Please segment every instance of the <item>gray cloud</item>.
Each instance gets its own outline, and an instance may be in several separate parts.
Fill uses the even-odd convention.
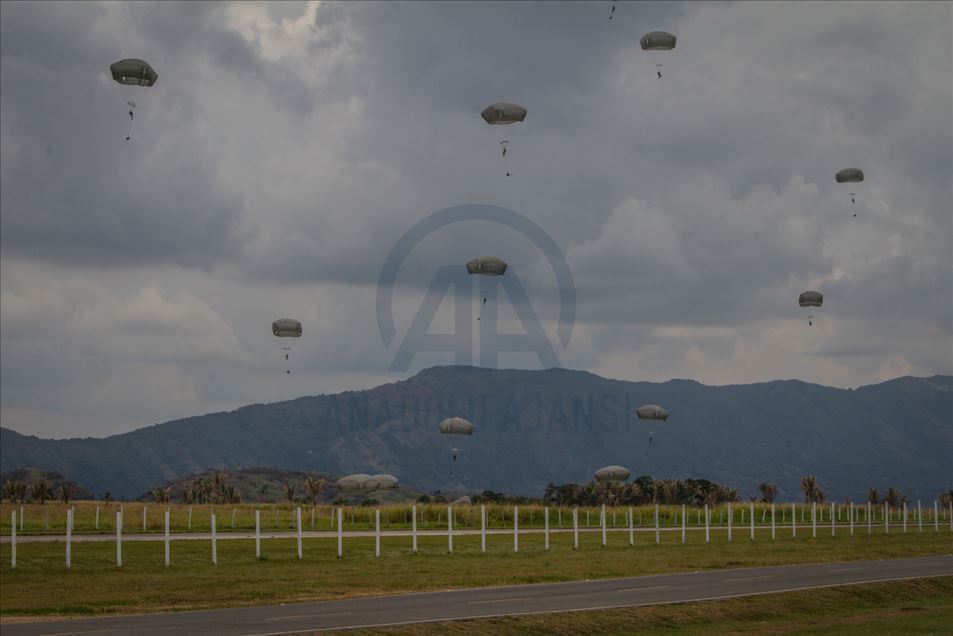
[[[847,387],[904,374],[953,373],[953,47],[950,4],[744,3],[620,3],[612,22],[600,3],[340,3],[164,4],[0,3],[0,199],[2,390],[3,425],[49,435],[115,432],[180,415],[383,382],[396,342],[387,350],[377,334],[373,289],[388,251],[409,227],[437,209],[482,202],[517,210],[544,228],[567,255],[577,286],[577,323],[569,348],[556,347],[563,364],[629,379],[685,377],[718,384],[793,377]],[[399,341],[437,267],[484,254],[503,255],[519,276],[555,344],[556,278],[531,244],[505,228],[469,223],[442,230],[419,245],[401,268],[394,303]],[[155,88],[125,90],[108,77],[109,62],[134,55],[151,61],[160,75]],[[286,378],[268,324],[281,314],[303,320],[306,334],[295,346],[296,373]],[[505,128],[487,126],[478,115],[483,106],[502,99],[527,106],[527,122]],[[665,54],[640,51],[638,37],[655,28],[678,34],[678,48]],[[815,328],[808,328],[795,296],[810,287],[826,293]],[[868,179],[854,187],[833,183],[836,169],[861,166]],[[132,143],[124,143],[128,96],[138,103]],[[508,137],[513,178],[504,177],[498,142]],[[420,355],[412,369],[452,358]],[[437,320],[445,328],[452,316],[447,302]],[[857,192],[857,219],[851,217],[850,192]],[[503,311],[505,327],[517,327],[511,310]]]

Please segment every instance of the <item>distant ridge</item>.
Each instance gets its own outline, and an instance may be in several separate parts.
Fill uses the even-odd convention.
[[[358,472],[395,474],[404,482],[429,490],[492,490],[540,495],[548,482],[589,481],[594,470],[608,464],[624,464],[635,476],[702,477],[737,487],[743,495],[753,494],[763,480],[778,485],[780,499],[798,498],[800,476],[814,474],[829,498],[862,498],[867,488],[895,486],[912,499],[932,500],[940,491],[953,487],[953,376],[905,377],[851,390],[788,380],[714,387],[686,379],[658,383],[609,380],[585,371],[554,369],[535,371],[443,366],[426,369],[408,379],[365,390],[300,398],[176,420],[109,437],[47,440],[0,428],[0,463],[5,471],[27,466],[57,471],[99,493],[110,489],[115,496],[135,497],[157,485],[212,469],[268,466],[281,469],[340,474]],[[477,428],[472,438],[448,440],[437,431],[438,421],[455,414],[472,420]],[[634,409],[643,403],[660,403],[672,413],[667,423],[637,421]],[[459,461],[451,467],[449,447],[461,448]],[[654,431],[651,452],[646,456],[649,431]]]

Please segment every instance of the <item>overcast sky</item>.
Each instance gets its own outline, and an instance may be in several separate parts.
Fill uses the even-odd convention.
[[[420,354],[407,373],[387,370],[437,268],[487,253],[504,257],[529,294],[562,366],[627,380],[690,378],[713,385],[791,378],[848,388],[906,375],[953,374],[953,8],[950,3],[619,3],[612,21],[608,1],[573,3],[259,3],[255,4],[0,2],[0,418],[4,427],[44,437],[102,436],[184,416],[307,395],[375,386],[454,359],[447,354]],[[528,239],[502,226],[470,221],[442,229],[418,244],[401,267],[394,295],[396,338],[386,347],[376,326],[376,286],[385,257],[406,230],[440,208],[477,203],[497,205],[525,215],[551,236],[567,258],[576,286],[576,322],[567,348],[556,338],[557,283],[549,263]],[[152,88],[120,86],[109,77],[109,64],[126,56],[148,60],[160,77]],[[478,113],[493,101],[514,101],[529,109],[525,122],[504,128],[485,125]],[[293,342],[290,376],[270,321],[285,315],[302,320],[305,336]],[[679,36],[673,52],[643,52],[638,38],[655,29]],[[796,296],[809,288],[824,292],[823,308],[799,309]],[[863,184],[835,184],[833,173],[848,166],[865,170]],[[503,366],[539,367],[535,355],[502,356]],[[448,298],[431,330],[449,330],[453,316]],[[521,330],[503,296],[499,313],[512,332]],[[126,142],[128,99],[138,104],[131,142]],[[510,177],[505,176],[498,143],[509,138]],[[856,191],[856,219],[848,194]]]

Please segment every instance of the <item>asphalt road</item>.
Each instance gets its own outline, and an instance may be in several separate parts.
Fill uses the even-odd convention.
[[[226,634],[258,636],[460,619],[600,609],[721,599],[742,596],[925,577],[953,576],[953,555],[902,559],[830,563],[722,570],[590,581],[483,588],[274,606],[126,616],[38,623],[4,624],[3,636],[101,633],[170,634]]]

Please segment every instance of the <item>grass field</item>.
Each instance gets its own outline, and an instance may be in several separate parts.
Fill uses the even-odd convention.
[[[208,532],[210,528],[210,512],[215,510],[217,530],[221,532],[254,530],[254,511],[259,509],[262,531],[286,531],[294,529],[294,508],[302,507],[302,521],[304,529],[335,530],[332,506],[322,505],[312,508],[309,504],[163,505],[152,503],[112,502],[108,506],[101,502],[79,501],[71,504],[74,510],[73,532],[77,534],[99,533],[112,534],[115,530],[116,511],[123,510],[123,532],[162,532],[164,528],[163,511],[170,510],[171,532]],[[18,534],[65,533],[67,505],[57,502],[19,505],[6,502],[0,504],[0,535],[10,535],[11,512],[23,513],[22,529],[18,528]],[[409,529],[411,525],[411,504],[391,504],[380,506],[382,529]],[[418,529],[446,529],[447,504],[417,505]],[[345,530],[373,529],[374,507],[352,507],[343,508],[343,526]],[[513,505],[486,505],[489,528],[513,528]],[[455,528],[480,528],[479,506],[454,507]],[[519,506],[519,526],[523,528],[543,527],[543,507],[538,505]],[[682,506],[659,506],[659,524],[663,527],[681,526]],[[550,507],[550,527],[571,528],[571,508]],[[634,524],[638,527],[654,526],[654,506],[632,507]],[[750,508],[748,504],[734,503],[731,510],[732,523],[742,532],[742,526],[750,523]],[[599,526],[600,507],[580,507],[578,515],[581,528]],[[625,527],[628,507],[609,507],[607,511],[607,526]],[[728,504],[711,507],[709,520],[714,527],[728,523]],[[689,506],[686,510],[686,526],[699,527],[704,525],[703,509]],[[754,504],[756,525],[770,525],[770,505]],[[791,504],[776,504],[775,516],[777,524],[790,523],[792,515]],[[811,524],[811,505],[797,504],[794,514],[799,525]],[[817,506],[818,525],[830,524],[831,512],[830,503]],[[934,526],[934,510],[932,503],[921,511],[925,530]],[[895,508],[889,511],[890,525],[897,529],[903,523],[903,509]],[[938,508],[936,519],[940,527],[950,528],[950,509]],[[843,525],[849,521],[848,510],[843,504],[835,504],[834,517]],[[871,508],[871,522],[883,526],[885,513],[883,505]],[[908,527],[919,525],[916,506],[911,506],[907,512]],[[855,523],[866,526],[866,507],[859,507]]]
[[[953,630],[953,577],[871,584],[747,597],[700,603],[578,612],[420,624],[378,630],[359,630],[351,633],[365,635],[402,635],[415,636],[469,634],[519,635],[532,634],[619,634],[627,633],[651,634],[832,634],[866,636],[908,634],[950,634]]]
[[[713,533],[711,545],[704,542],[704,532],[688,533],[688,543],[681,545],[679,533],[662,533],[660,545],[655,545],[653,534],[637,536],[637,546],[629,547],[627,533],[609,533],[609,546],[602,548],[599,533],[581,534],[579,551],[572,550],[572,533],[553,535],[550,552],[544,551],[542,535],[522,535],[519,553],[513,553],[512,536],[488,536],[488,554],[481,554],[479,536],[454,538],[454,554],[447,554],[446,537],[420,537],[420,554],[412,555],[408,537],[384,538],[381,559],[374,557],[374,539],[346,538],[344,559],[336,559],[336,541],[327,539],[304,539],[304,560],[298,561],[294,539],[263,540],[263,561],[254,561],[254,541],[238,539],[218,543],[218,566],[211,563],[210,542],[203,540],[172,542],[172,567],[163,567],[163,542],[129,542],[123,545],[123,567],[116,568],[113,542],[75,543],[72,547],[72,570],[64,568],[64,543],[26,543],[18,545],[18,569],[10,570],[10,544],[0,544],[0,612],[4,615],[83,615],[192,609],[305,601],[424,590],[603,578],[723,568],[953,553],[953,535],[948,530],[884,534],[879,528],[872,537],[821,534],[814,540],[805,532],[796,539],[783,535],[771,542],[769,530],[760,529],[754,543],[741,536],[728,544],[724,532]]]

